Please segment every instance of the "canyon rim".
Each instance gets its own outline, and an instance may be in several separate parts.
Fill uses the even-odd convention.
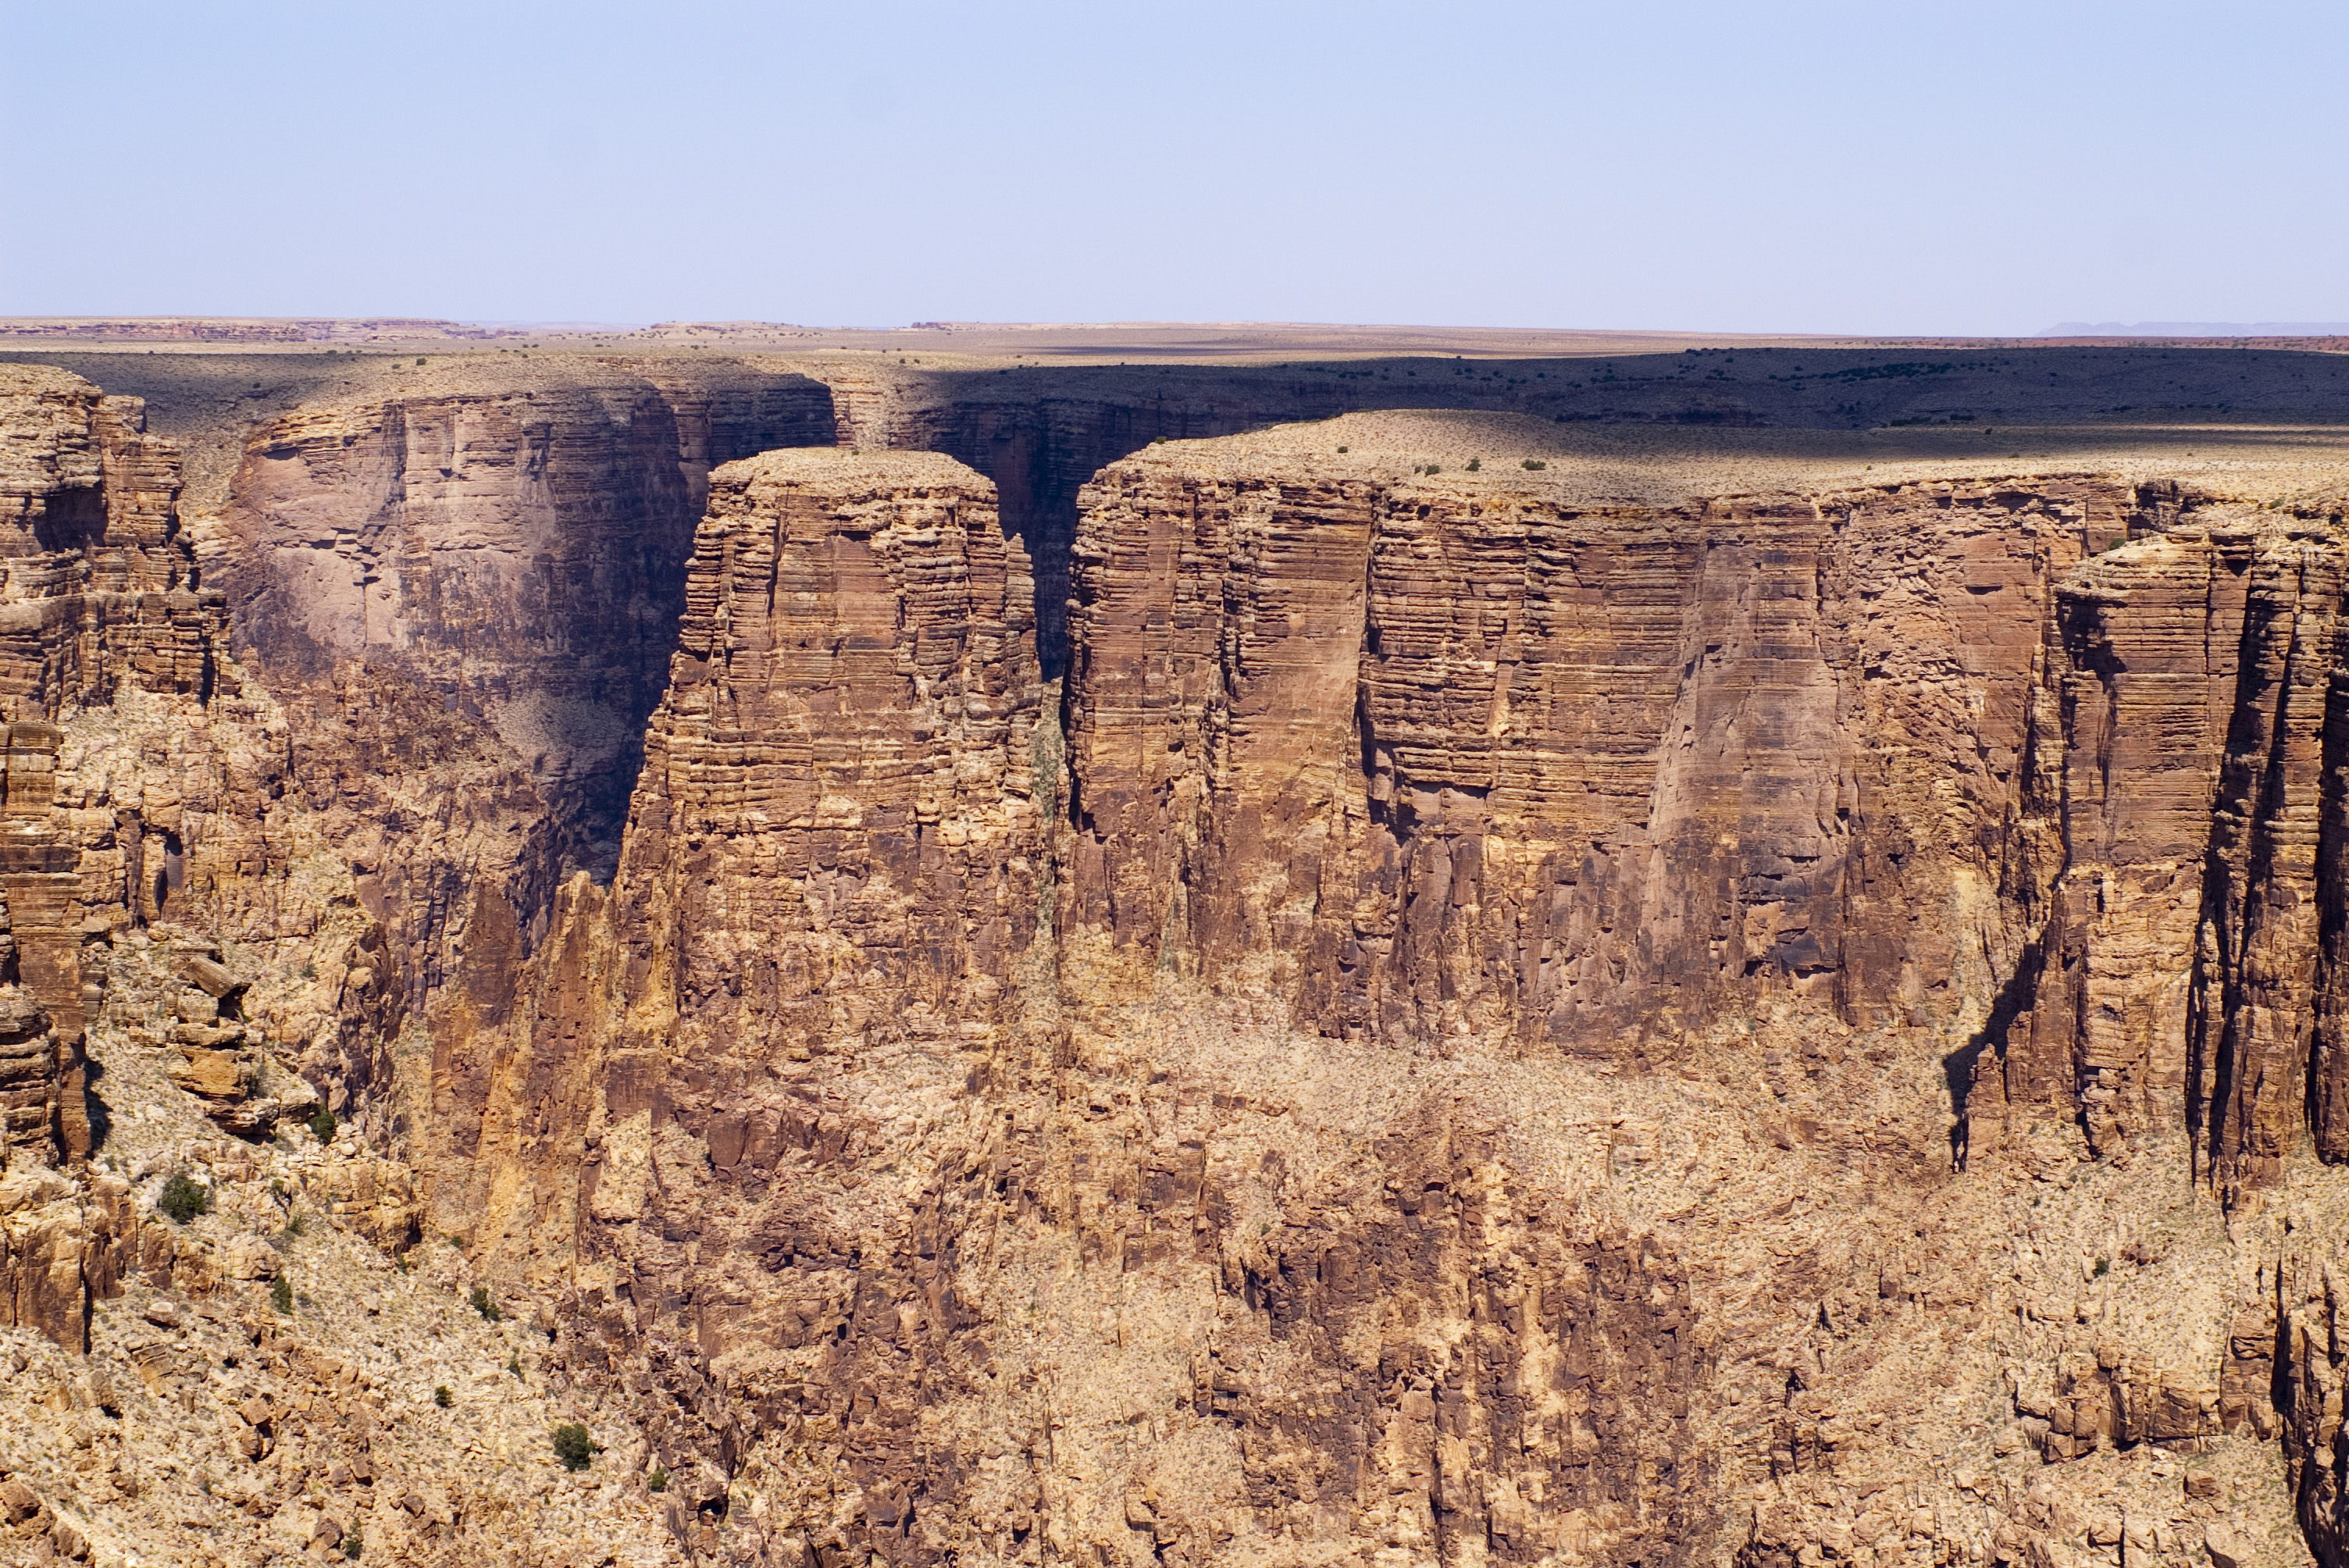
[[[906,1565],[1733,1564],[1742,1568],[2349,1563],[2349,361],[2337,340],[2104,344],[974,327],[827,334],[738,325],[537,335],[378,323],[0,323],[0,1548],[26,1563]]]

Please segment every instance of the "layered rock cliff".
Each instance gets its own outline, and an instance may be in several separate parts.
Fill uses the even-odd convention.
[[[377,1057],[378,1019],[311,986],[272,985],[247,1000],[254,981],[220,965],[221,939],[179,924],[189,920],[257,945],[257,959],[297,944],[310,971],[368,943],[371,928],[301,863],[316,845],[275,803],[284,732],[242,695],[226,655],[224,595],[207,585],[178,515],[177,451],[146,433],[140,406],[59,372],[0,372],[0,513],[8,521],[0,611],[7,642],[5,780],[0,780],[0,1030],[5,1037],[6,1171],[0,1179],[0,1320],[81,1351],[99,1305],[130,1284],[171,1279],[175,1253],[150,1205],[117,1170],[90,1163],[125,1119],[150,1109],[125,1087],[145,1080],[205,1126],[255,1136],[320,1104],[320,1093],[295,1073],[296,1057],[324,1070],[345,1046],[361,1062]],[[159,971],[168,1001],[123,995],[124,966]]]
[[[2275,1235],[2253,1226],[2230,1245],[2191,1195],[2183,1013],[2123,1089],[2103,1057],[2033,1079],[2069,900],[2126,837],[2090,840],[2072,774],[2096,748],[2085,605],[2111,573],[2199,548],[2246,511],[2127,474],[1860,479],[1704,496],[1697,469],[1630,488],[1592,469],[1404,474],[1391,431],[1347,422],[1309,434],[1160,448],[1110,466],[1083,496],[1062,725],[1040,724],[1015,555],[998,567],[983,480],[876,475],[874,459],[781,455],[729,472],[696,545],[686,630],[612,889],[573,888],[523,1057],[500,1067],[514,1202],[492,1212],[518,1268],[569,1282],[572,1365],[631,1388],[656,1454],[692,1487],[683,1540],[718,1560],[1286,1561],[1364,1550],[1445,1563],[1928,1553],[1990,1562],[2097,1543],[2182,1552],[2219,1513],[2275,1521],[2289,1505],[2271,1437],[2307,1446],[2271,1392]],[[2168,723],[2127,730],[2158,779],[2192,768]],[[2139,990],[2182,992],[2162,930],[2140,933]],[[2173,1168],[2154,1193],[2096,1154]],[[2166,786],[2185,834],[2195,785]]]
[[[648,715],[660,697],[683,607],[684,570],[711,465],[771,447],[834,439],[830,394],[806,379],[745,369],[566,361],[444,366],[405,387],[304,407],[254,433],[219,522],[241,649],[287,717],[289,785],[351,875],[359,903],[384,928],[382,960],[368,970],[379,1009],[429,1025],[430,1072],[402,1078],[396,1109],[452,1230],[471,1231],[482,1173],[475,1164],[493,1057],[506,1047],[521,967],[549,928],[558,882],[580,866],[608,878]]]
[[[88,1311],[145,1252],[120,1184],[78,1185],[29,1173],[87,1161],[108,1134],[109,1118],[92,1041],[129,1027],[148,1067],[199,1096],[214,1119],[245,1135],[265,1134],[282,1115],[317,1107],[320,1092],[293,1070],[296,1055],[345,1101],[336,1053],[371,1062],[380,1044],[380,1016],[316,985],[254,987],[218,962],[221,932],[265,952],[297,944],[311,972],[376,940],[370,922],[305,862],[316,842],[281,801],[285,730],[240,686],[225,654],[225,595],[207,585],[177,512],[177,451],[145,433],[142,408],[62,373],[9,371],[0,384],[0,430],[6,434],[0,494],[12,525],[1,614],[12,628],[5,781],[0,784],[0,965],[8,1037],[9,1171],[57,1243],[36,1253],[15,1237],[16,1259],[41,1256],[60,1284],[16,1317],[71,1344],[81,1340]],[[129,954],[163,953],[174,1000],[161,1014],[123,1012],[113,982]]]
[[[2032,696],[2055,580],[2126,526],[2137,496],[2112,482],[1920,484],[1648,507],[1589,501],[1522,473],[1488,483],[1252,475],[1242,445],[1202,472],[1180,458],[1127,459],[1093,484],[1078,550],[1071,738],[1077,825],[1071,925],[1152,967],[1175,964],[1212,975],[1260,965],[1304,1028],[1426,1039],[1505,1037],[1547,1048],[1608,1053],[1620,1036],[1676,1035],[1779,992],[1816,995],[1857,1025],[1985,996],[2023,937],[1996,896],[2004,866],[2024,850],[2017,807]]]
[[[597,1219],[632,1222],[646,1212],[656,1130],[683,1125],[725,1180],[761,1192],[783,1150],[810,1146],[825,1082],[847,1066],[979,1047],[998,1033],[988,1024],[1037,930],[1042,836],[1033,749],[1040,699],[1025,559],[999,530],[989,486],[948,459],[916,453],[853,458],[778,452],[720,470],[691,561],[685,617],[667,696],[651,726],[620,873],[607,892],[578,879],[566,890],[520,1050],[495,1062],[490,1116],[505,1139],[493,1154],[511,1170],[588,1151],[576,1196]],[[534,1202],[568,1215],[574,1197],[561,1166],[533,1171]],[[543,1246],[549,1227],[508,1205],[502,1212],[510,1243]]]
[[[1199,365],[1138,356],[1132,364],[1025,363],[980,368],[921,368],[863,355],[778,358],[833,388],[843,445],[942,450],[994,480],[1005,524],[1025,541],[1037,573],[1040,654],[1048,677],[1061,674],[1067,658],[1068,563],[1080,511],[1078,492],[1101,469],[1156,441],[1220,437],[1360,410],[1444,408],[1523,415],[1570,427],[1939,428],[1955,459],[2021,455],[2015,425],[2090,425],[2124,412],[2166,418],[2240,418],[2253,408],[2292,422],[2330,416],[2349,395],[2349,367],[2339,356],[2162,346],[2010,349],[1909,345],[1889,349],[1747,346],[1557,359],[1388,357]]]
[[[338,666],[364,665],[371,691],[399,680],[424,704],[471,721],[501,742],[568,832],[567,860],[585,864],[616,827],[643,720],[658,699],[680,606],[683,568],[711,465],[767,448],[833,441],[832,405],[824,388],[796,377],[739,373],[730,378],[606,366],[533,376],[522,366],[496,377],[448,371],[449,386],[287,416],[255,437],[233,487],[232,568],[241,643],[286,691],[301,696]]]
[[[384,938],[313,813],[287,790],[287,723],[228,656],[222,594],[207,586],[177,512],[176,452],[144,434],[140,407],[60,373],[0,372],[0,506],[11,525],[0,603],[11,646],[0,812],[0,1537],[9,1562],[244,1562],[353,1547],[388,1561],[576,1561],[575,1539],[596,1539],[605,1562],[662,1561],[667,1536],[653,1508],[554,1485],[549,1425],[597,1411],[546,1369],[484,1294],[468,1308],[469,1269],[453,1251],[393,1264],[419,1237],[415,1181],[388,1148],[387,1045],[398,1018],[379,999]]]
[[[2064,658],[2051,663],[2039,709],[2040,750],[2053,764],[2025,804],[2062,821],[2065,862],[2050,892],[2044,934],[2017,980],[2022,1008],[1996,1032],[1998,1089],[2008,1106],[2053,1106],[2081,1118],[2093,1149],[2108,1155],[2147,1130],[2188,1134],[2194,1171],[2231,1202],[2279,1179],[2287,1155],[2306,1145],[2329,1162],[2349,1151],[2339,1127],[2345,1088],[2337,1031],[2340,814],[2333,769],[2344,719],[2330,692],[2341,662],[2338,504],[2317,501],[2283,514],[2236,505],[2163,506],[2160,532],[2097,561],[2061,586],[2056,611]]]
[[[555,970],[512,1122],[585,1143],[566,1348],[577,1363],[651,1389],[645,1427],[699,1512],[689,1542],[722,1555],[1026,1559],[1085,1552],[1206,1562],[1232,1543],[1378,1538],[1448,1557],[1494,1529],[1528,1552],[1555,1544],[1557,1514],[1589,1512],[1593,1542],[1701,1522],[1706,1459],[1688,1432],[1688,1388],[1709,1370],[1691,1336],[1685,1276],[1665,1249],[1511,1189],[1503,1123],[1416,1092],[1365,1106],[1341,1078],[1287,1104],[1270,1059],[1217,1064],[1218,1040],[1098,1034],[1064,1023],[1051,911],[1059,754],[1040,709],[1024,561],[1002,541],[987,481],[941,458],[776,454],[719,472],[696,549],[681,651],[650,738],[621,869],[608,894],[574,887],[575,946]],[[1473,1353],[1451,1343],[1461,1284],[1511,1306]],[[1485,1476],[1516,1473],[1528,1447],[1543,1455],[1493,1524]],[[1301,1112],[1332,1146],[1284,1147]],[[1318,1218],[1350,1203],[1361,1212],[1323,1234]],[[1528,1404],[1528,1374],[1556,1393]]]
[[[746,445],[876,444],[946,417],[940,405],[847,406],[803,385],[516,377],[302,413],[255,438],[217,539],[249,682],[165,498],[77,545],[21,528],[41,632],[25,642],[0,832],[18,991],[0,994],[11,1310],[104,1366],[160,1367],[146,1404],[54,1383],[91,1441],[0,1454],[49,1549],[112,1550],[141,1485],[210,1529],[439,1560],[564,1560],[568,1530],[708,1563],[1988,1563],[2338,1560],[2337,1173],[2337,477],[2284,440],[2214,472],[2095,442],[2047,469],[1774,436],[1637,438],[1481,416],[1365,416],[1222,440],[1162,442],[1102,410],[1001,409],[936,445],[1052,428],[1024,498],[936,453],[787,449],[703,472]],[[63,378],[36,398],[38,511],[104,514],[90,484],[169,498],[168,457]],[[175,1346],[260,1360],[217,1439],[173,1425]],[[559,1410],[590,1420],[610,1489],[571,1503],[527,1431]],[[421,1456],[466,1439],[430,1382],[516,1412],[437,1495]],[[134,1429],[234,1476],[231,1502],[123,1466]],[[88,585],[139,529],[161,581],[160,614]],[[311,1387],[379,1392],[366,1433],[327,1427]],[[196,1174],[220,1211],[178,1224],[156,1209],[168,1173]],[[450,1336],[422,1383],[391,1351],[420,1325]],[[397,1254],[419,1282],[354,1284]],[[1036,520],[1070,490],[1066,545]]]
[[[9,370],[0,377],[0,542],[6,574],[0,585],[0,711],[7,720],[5,782],[0,785],[0,903],[5,905],[0,996],[7,1037],[7,1175],[0,1180],[0,1314],[78,1348],[92,1293],[103,1294],[127,1242],[127,1212],[55,1176],[53,1166],[88,1156],[95,1143],[85,1026],[102,988],[109,909],[121,914],[150,892],[142,870],[146,836],[137,811],[75,823],[55,809],[61,731],[52,721],[134,689],[208,695],[222,595],[197,593],[195,567],[172,511],[178,480],[171,449],[147,438],[137,400],[109,397],[63,372]]]

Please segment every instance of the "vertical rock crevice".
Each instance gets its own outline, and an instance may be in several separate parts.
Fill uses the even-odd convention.
[[[2033,748],[2061,761],[2023,799],[2024,814],[2052,814],[2060,825],[2060,864],[2047,883],[2036,954],[2016,979],[2024,996],[1982,1063],[2009,1114],[2075,1119],[2092,1154],[2126,1161],[2143,1140],[2183,1135],[2182,1164],[2232,1208],[2276,1183],[2295,1148],[2341,1160],[2337,978],[2344,895],[2341,792],[2344,544],[2336,526],[2146,486],[2137,494],[2133,543],[2093,560],[2060,585],[2046,684],[2034,707]]]

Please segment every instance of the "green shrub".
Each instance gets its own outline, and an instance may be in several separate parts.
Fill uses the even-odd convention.
[[[1428,475],[1435,475],[1442,471],[1440,465],[1431,463],[1426,465],[1423,471]]]
[[[647,1477],[647,1482],[648,1490],[655,1492],[665,1491],[668,1480],[668,1473],[665,1468],[657,1466]]]
[[[1481,458],[1472,458],[1466,465],[1466,471],[1473,472],[1480,471],[1481,466]]]
[[[1336,449],[1338,453],[1343,454],[1348,452],[1350,449],[1347,445],[1339,445]]]
[[[289,1277],[281,1272],[273,1284],[271,1290],[272,1304],[278,1313],[291,1315],[295,1305],[294,1290]]]
[[[552,1439],[556,1458],[567,1470],[576,1472],[588,1469],[596,1448],[584,1425],[576,1422],[558,1424],[552,1430]]]
[[[502,1322],[505,1315],[491,1296],[486,1286],[477,1284],[471,1292],[468,1299],[474,1309],[487,1321],[492,1323]]]
[[[355,1532],[345,1536],[342,1546],[342,1551],[346,1560],[357,1560],[361,1556],[362,1547],[359,1536]]]
[[[321,1144],[332,1144],[337,1130],[337,1121],[331,1110],[322,1106],[308,1122],[309,1129]]]
[[[156,1206],[176,1223],[185,1224],[198,1215],[209,1211],[212,1202],[211,1191],[184,1173],[175,1173],[164,1183]]]
[[[1523,460],[1522,468],[1530,471],[1546,469],[1547,465],[1545,460],[1527,459]]]
[[[510,1374],[518,1378],[523,1376],[523,1368],[519,1361],[518,1352],[510,1354],[507,1368]]]
[[[443,1409],[452,1408],[454,1400],[451,1390],[445,1385],[435,1386],[433,1396],[433,1401],[436,1406]]]

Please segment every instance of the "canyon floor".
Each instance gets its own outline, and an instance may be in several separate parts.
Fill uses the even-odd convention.
[[[862,335],[730,325],[472,341],[369,323],[282,344],[0,340],[0,1535],[25,1561],[244,1565],[332,1556],[395,1563],[1992,1565],[2343,1563],[2349,1159],[2348,357],[2322,346],[1921,344],[1290,328],[932,328]]]

